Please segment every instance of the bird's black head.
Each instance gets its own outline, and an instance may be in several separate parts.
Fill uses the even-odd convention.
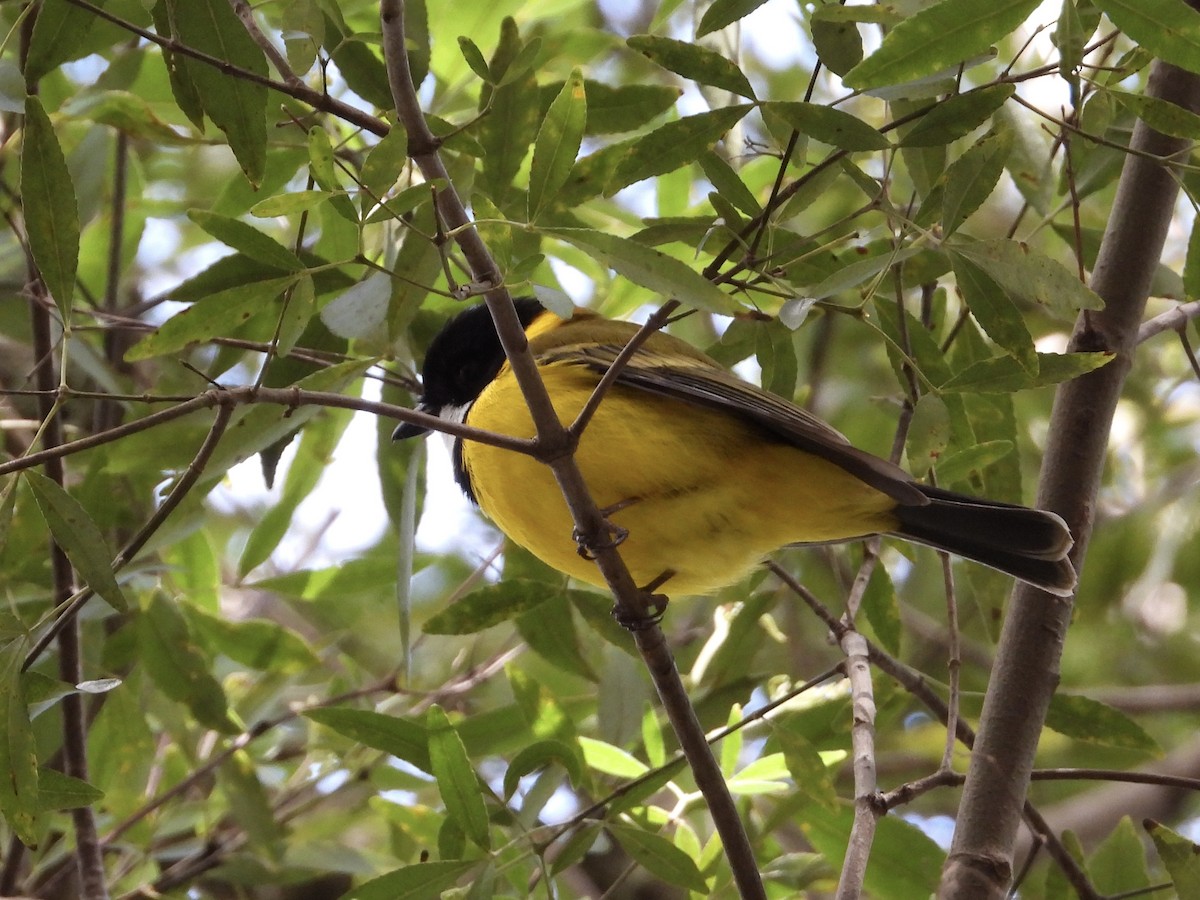
[[[506,358],[487,305],[480,304],[469,308],[452,318],[435,337],[428,347],[422,372],[423,394],[417,408],[436,415],[448,407],[463,407],[474,401],[500,370]],[[513,300],[522,327],[527,327],[545,309],[534,297],[522,297]],[[404,422],[392,434],[395,440],[424,434],[425,429]]]

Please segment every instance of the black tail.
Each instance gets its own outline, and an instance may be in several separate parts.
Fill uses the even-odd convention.
[[[1073,539],[1064,521],[1054,513],[970,497],[920,484],[920,489],[931,502],[920,506],[899,505],[895,511],[901,525],[894,533],[903,538],[935,547],[997,569],[1058,596],[1071,596],[1076,584],[1076,573],[1067,555],[1073,544]]]

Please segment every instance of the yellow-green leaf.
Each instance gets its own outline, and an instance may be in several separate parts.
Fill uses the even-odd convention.
[[[25,100],[25,120],[21,152],[21,192],[26,231],[32,255],[48,291],[56,303],[64,320],[70,316],[80,247],[80,227],[77,200],[64,155],[49,119],[37,96],[31,95]]]

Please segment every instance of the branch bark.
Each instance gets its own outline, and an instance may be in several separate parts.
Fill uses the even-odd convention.
[[[558,420],[496,263],[475,228],[439,154],[439,143],[428,127],[412,80],[405,40],[403,0],[381,0],[381,20],[385,61],[399,122],[408,135],[409,154],[427,180],[441,179],[447,185],[437,196],[438,213],[455,238],[468,263],[476,286],[482,289],[504,349],[535,424],[540,459],[550,465],[578,529],[612,591],[620,617],[639,624],[632,633],[720,835],[742,898],[766,898],[754,854],[730,793],[691,704],[662,631],[653,617],[647,617],[648,597],[633,580],[609,536],[610,528],[591,496],[573,455],[577,437]]]
[[[1158,134],[1139,121],[1134,133],[1092,279],[1092,287],[1106,301],[1103,311],[1081,314],[1068,347],[1072,351],[1099,350],[1114,353],[1114,359],[1103,368],[1062,385],[1056,394],[1039,492],[1039,505],[1063,515],[1077,540],[1071,558],[1081,570],[1091,532],[1112,417],[1132,361],[1152,275],[1159,260],[1178,191],[1178,181],[1165,162],[1188,150],[1188,142]],[[1073,604],[1020,583],[1015,589],[1003,630],[958,814],[958,825],[939,889],[940,898],[1003,898],[1012,879],[1014,845],[1040,733],[1058,679],[1059,663]],[[1157,61],[1151,71],[1146,94],[1194,111],[1200,110],[1200,76]]]

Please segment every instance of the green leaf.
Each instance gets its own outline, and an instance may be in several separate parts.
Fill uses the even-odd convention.
[[[745,17],[764,4],[767,0],[715,0],[705,11],[696,29],[696,37],[699,38],[725,27]]]
[[[553,204],[569,177],[581,144],[587,119],[587,108],[582,71],[576,67],[551,105],[541,125],[535,143],[529,178],[528,215],[530,221],[535,221],[543,210]]]
[[[964,480],[979,473],[989,466],[1005,458],[1011,454],[1015,446],[1011,440],[998,439],[984,442],[968,447],[939,461],[936,467],[938,482],[942,484],[950,484]]]
[[[910,81],[936,73],[971,57],[988,52],[992,43],[1008,35],[1026,20],[1039,5],[1040,0],[943,0],[902,20],[886,35],[879,49],[845,75],[843,80],[847,86],[861,90]]]
[[[1025,325],[1022,313],[1008,293],[984,270],[962,256],[952,255],[951,260],[959,290],[976,320],[987,335],[1014,358],[1028,372],[1035,375],[1038,370],[1038,361],[1033,341]]]
[[[295,254],[265,233],[240,220],[199,209],[190,209],[187,216],[208,234],[249,258],[270,266],[287,271],[301,271],[306,267]]]
[[[725,159],[712,151],[704,151],[698,161],[705,175],[724,199],[733,204],[740,210],[750,216],[758,215],[762,210],[761,205],[739,175]]]
[[[605,266],[612,269],[637,284],[665,297],[675,297],[686,305],[709,311],[727,313],[736,306],[729,297],[683,262],[632,240],[592,229],[568,228],[541,228],[542,233],[557,238],[582,249]]]
[[[1098,745],[1161,754],[1161,749],[1156,741],[1136,722],[1120,711],[1103,703],[1083,696],[1066,694],[1055,694],[1051,701],[1046,720],[1046,726],[1063,735]]]
[[[755,99],[753,89],[743,72],[732,62],[714,51],[700,45],[663,37],[647,35],[637,35],[627,39],[627,45],[656,64],[689,80],[719,88],[750,99]]]
[[[1200,14],[1183,0],[1093,0],[1094,4],[1131,39],[1139,44],[1156,57],[1192,72],[1200,72]]]
[[[1015,86],[1007,84],[990,85],[974,90],[957,94],[937,103],[913,125],[902,133],[900,144],[905,147],[933,147],[945,145],[972,132],[995,114],[1014,93]]]
[[[305,710],[305,717],[338,733],[351,740],[396,757],[425,772],[432,773],[432,765],[429,754],[429,739],[428,730],[424,724],[408,719],[382,714],[373,711],[336,707]]]
[[[643,126],[672,107],[681,94],[680,89],[670,85],[636,84],[613,86],[585,78],[585,91],[587,110],[586,135],[599,135],[631,131]],[[541,108],[547,111],[551,102],[559,95],[565,82],[555,82],[540,86]]]
[[[539,607],[524,613],[518,617],[515,624],[520,635],[532,649],[545,659],[564,671],[594,682],[599,680],[589,665],[580,642],[575,623],[565,599],[560,595],[554,597]]]
[[[363,194],[360,207],[361,213],[365,216],[375,204],[379,202],[396,183],[408,159],[408,143],[407,134],[402,127],[392,127],[388,134],[381,139],[368,153],[363,163],[359,178],[361,183]],[[426,184],[426,191],[430,187]]]
[[[579,742],[584,756],[584,760],[588,767],[596,771],[619,778],[632,779],[641,777],[649,771],[648,767],[625,750],[603,741],[581,736]]]
[[[624,146],[614,172],[603,189],[610,196],[619,190],[638,181],[669,172],[693,161],[705,150],[709,148],[753,108],[747,103],[718,109],[670,122]]]
[[[1189,237],[1183,274],[1184,289],[1189,299],[1200,298],[1200,217],[1195,217]]]
[[[98,18],[93,12],[63,0],[44,0],[37,12],[24,64],[24,75],[27,83],[32,87],[39,80],[63,63],[78,57],[86,52],[84,39]],[[106,0],[98,0],[95,6],[104,7]]]
[[[1161,823],[1146,819],[1144,826],[1151,839],[1179,897],[1191,897],[1200,896],[1200,848],[1193,842]]]
[[[924,477],[950,441],[950,414],[945,403],[936,393],[925,393],[919,399],[914,409],[906,441],[906,449],[910,466],[917,477]]]
[[[485,82],[491,83],[492,77],[486,61],[476,43],[469,37],[460,35],[457,40],[462,54],[470,69]]]
[[[309,157],[309,170],[315,183],[330,195],[330,201],[335,211],[348,221],[358,223],[358,215],[349,197],[345,196],[329,135],[322,126],[316,125],[308,129],[307,142]]]
[[[939,390],[946,392],[1009,393],[1014,391],[1053,385],[1079,376],[1105,365],[1115,357],[1111,352],[1088,352],[1063,354],[1037,354],[1038,369],[1033,374],[1011,356],[990,358],[972,364],[939,386]]]
[[[836,74],[844,75],[863,60],[864,53],[862,37],[855,23],[846,21],[836,22],[819,18],[814,15],[810,20],[810,30],[814,48],[822,64]]]
[[[346,892],[339,900],[435,900],[452,887],[468,872],[482,864],[479,860],[464,861],[439,861],[418,863],[398,869],[368,881]]]
[[[428,749],[432,770],[448,815],[471,841],[484,850],[489,850],[491,843],[489,820],[479,782],[461,739],[442,709],[434,703],[427,712]]]
[[[63,319],[69,318],[72,306],[80,246],[80,226],[78,208],[73,183],[52,124],[37,96],[29,95],[25,102],[25,115],[21,153],[21,190],[25,227],[31,253],[47,289],[57,305]]]
[[[55,541],[66,554],[82,580],[114,609],[121,613],[128,609],[128,602],[116,581],[112,569],[113,554],[96,524],[84,508],[55,481],[31,469],[23,473]]]
[[[864,151],[887,149],[890,145],[888,139],[877,130],[851,114],[818,104],[804,102],[772,102],[762,104],[763,109],[778,115],[800,133],[832,146],[851,151]]]
[[[320,665],[320,660],[301,637],[277,623],[263,619],[241,619],[234,621],[205,612],[196,607],[188,607],[188,621],[214,650],[251,669],[289,675],[305,671]]]
[[[709,886],[693,859],[663,836],[635,826],[612,822],[606,828],[632,858],[648,871],[666,882],[703,895],[709,895]]]
[[[945,176],[942,206],[943,210],[942,229],[944,235],[953,234],[970,215],[976,211],[991,194],[997,185],[1012,147],[1013,139],[1010,129],[1002,127],[990,131],[951,165]]]
[[[894,816],[885,816],[879,820],[871,852],[871,864],[867,868],[864,896],[889,897],[893,900],[926,900],[936,893],[939,875],[946,856],[931,838],[914,825]],[[853,810],[848,802],[842,802],[834,811],[815,803],[796,810],[803,833],[812,845],[837,869],[841,869],[846,849],[847,836],[852,833]]]
[[[582,780],[582,763],[579,753],[570,745],[560,740],[541,740],[525,747],[512,759],[504,775],[503,788],[505,799],[511,798],[517,789],[520,779],[531,773],[545,768],[553,763],[559,763],[564,767],[572,784],[577,786]]]
[[[1122,817],[1116,826],[1092,852],[1088,858],[1086,868],[1090,881],[1103,896],[1123,896],[1136,895],[1152,885],[1146,862],[1146,851],[1142,837],[1128,815]]]
[[[238,576],[243,579],[251,569],[267,560],[292,525],[298,506],[310,495],[322,476],[350,420],[348,411],[330,411],[303,429],[299,446],[288,470],[282,493],[278,501],[261,516],[247,538],[238,562]]]
[[[1128,108],[1140,119],[1160,133],[1193,141],[1200,140],[1200,116],[1170,101],[1155,97],[1109,89],[1108,93]]]
[[[38,842],[33,818],[39,807],[39,776],[34,738],[29,719],[21,670],[27,646],[24,639],[11,640],[0,649],[0,758],[0,812],[23,843],[32,847]]]
[[[829,810],[836,810],[838,806],[837,792],[830,769],[816,748],[797,724],[785,719],[771,720],[771,737],[778,745],[783,754],[785,763],[798,791]]]
[[[154,684],[164,695],[187,706],[202,725],[226,734],[235,733],[239,730],[229,716],[227,699],[220,683],[213,675],[207,658],[195,641],[186,621],[174,602],[157,593],[137,619],[137,637],[141,663],[145,668]]]
[[[267,858],[278,861],[282,858],[284,827],[272,808],[270,796],[260,780],[252,758],[243,750],[238,750],[223,762],[217,771],[218,782],[229,808],[230,814],[258,852],[264,852]]]
[[[538,123],[538,91],[536,79],[520,59],[527,45],[521,39],[517,25],[510,17],[502,21],[500,41],[489,63],[489,70],[497,86],[485,85],[480,98],[480,108],[489,110],[479,123],[477,134],[482,150],[482,171],[481,184],[495,202],[499,203],[511,190],[512,184],[537,133]]]
[[[470,593],[431,617],[423,626],[424,633],[445,635],[477,633],[495,625],[514,619],[525,612],[539,608],[548,602],[555,602],[561,591],[545,583],[526,579],[512,579],[486,586]]]
[[[899,656],[902,635],[903,631],[898,602],[894,586],[885,568],[881,565],[876,565],[868,582],[861,604],[869,623],[881,645],[894,656]]]
[[[1002,239],[974,242],[956,242],[946,247],[953,254],[961,254],[984,270],[1012,296],[1044,305],[1065,316],[1072,316],[1082,309],[1103,309],[1103,301],[1074,274],[1059,263],[1020,242]]]
[[[227,334],[262,311],[299,279],[298,274],[284,277],[267,279],[217,292],[197,301],[168,320],[155,331],[149,334],[126,352],[125,359],[131,363],[178,351],[194,343],[202,343]]]
[[[38,787],[37,810],[40,812],[87,807],[102,799],[105,793],[87,782],[54,769],[48,768],[40,771],[38,775]]]
[[[206,114],[226,135],[231,149],[250,182],[256,185],[261,182],[265,171],[267,138],[266,119],[268,92],[266,87],[226,73],[207,64],[176,54],[175,63],[185,68]],[[261,76],[268,75],[267,62],[262,51],[249,35],[226,0],[190,0],[190,2],[172,4],[173,21],[183,44]]]

